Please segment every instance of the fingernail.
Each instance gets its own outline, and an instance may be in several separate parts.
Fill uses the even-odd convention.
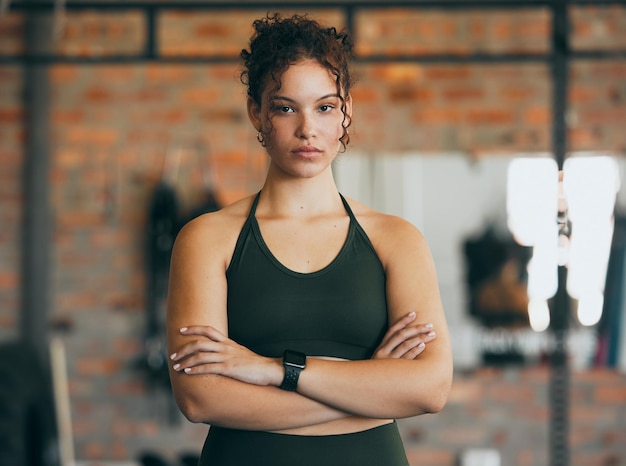
[[[433,330],[432,332],[428,333],[428,337],[432,337],[436,336],[436,334]]]
[[[421,342],[418,346],[419,349],[421,349],[425,347],[425,343],[423,342]]]
[[[432,323],[428,323],[427,325],[426,323],[424,327],[428,329],[429,329],[433,328],[433,324]]]
[[[416,313],[414,312],[410,312],[408,315],[408,316],[413,317],[415,317]]]
[[[175,370],[179,370],[180,366],[180,364],[175,364],[174,366],[173,364],[173,369]]]
[[[180,332],[183,333],[187,331],[189,329],[186,327],[184,327],[180,329]]]
[[[184,371],[185,373],[189,373],[191,370],[191,368],[187,367],[189,368],[185,368]]]
[[[170,355],[170,359],[174,360],[176,357],[177,353],[173,353]]]

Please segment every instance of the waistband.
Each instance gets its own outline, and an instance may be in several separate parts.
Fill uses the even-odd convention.
[[[396,421],[388,424],[359,432],[335,435],[307,436],[268,432],[231,429],[212,426],[205,442],[199,466],[321,466],[407,466],[408,462],[398,430]]]

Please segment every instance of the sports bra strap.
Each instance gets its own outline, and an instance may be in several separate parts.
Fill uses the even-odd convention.
[[[344,197],[340,192],[339,194],[340,196],[345,209],[353,223],[358,224],[358,223],[354,214],[348,203]]]
[[[249,212],[248,219],[254,217],[260,197],[261,191],[259,191],[255,196]],[[341,200],[348,215],[353,222],[356,222],[356,219],[348,203],[344,197],[341,193],[339,193]]]
[[[261,192],[260,190],[255,196],[249,212],[248,219],[249,220],[255,216],[255,214],[259,200]]]

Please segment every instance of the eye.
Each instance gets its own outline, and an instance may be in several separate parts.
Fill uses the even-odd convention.
[[[284,105],[278,105],[274,107],[274,111],[278,113],[290,113],[294,111],[292,107]]]
[[[331,111],[334,107],[333,105],[328,104],[324,104],[319,107],[319,110],[322,112],[327,112]]]

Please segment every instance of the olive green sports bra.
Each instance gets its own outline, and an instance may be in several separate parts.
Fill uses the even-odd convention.
[[[229,337],[259,354],[269,357],[280,357],[285,349],[300,351],[312,356],[336,357],[353,360],[369,359],[379,344],[388,327],[385,279],[384,269],[368,237],[359,224],[345,199],[341,198],[350,219],[349,231],[344,245],[332,262],[321,270],[310,273],[300,273],[288,269],[277,260],[268,248],[262,237],[255,215],[260,193],[258,193],[253,202],[247,219],[239,235],[231,262],[226,273],[228,288],[227,306]]]

